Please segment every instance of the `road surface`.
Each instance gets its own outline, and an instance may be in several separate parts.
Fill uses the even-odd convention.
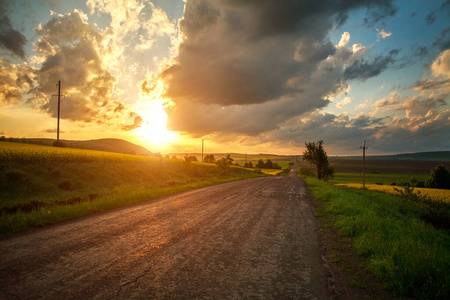
[[[328,286],[328,273],[319,254],[319,238],[311,201],[305,194],[305,184],[292,172],[288,177],[264,177],[217,185],[162,198],[158,200],[101,214],[23,234],[0,241],[0,299],[231,299],[328,299],[332,296]]]

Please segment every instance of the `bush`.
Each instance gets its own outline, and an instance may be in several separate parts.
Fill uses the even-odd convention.
[[[446,168],[442,165],[438,165],[433,169],[431,171],[430,177],[425,185],[430,188],[445,189],[450,189],[450,174]]]
[[[399,192],[404,201],[403,206],[403,210],[411,210],[421,218],[425,221],[429,223],[438,228],[450,229],[450,203],[447,203],[441,200],[432,199],[424,195],[420,191],[415,192],[413,188],[408,186],[401,189],[394,189]]]

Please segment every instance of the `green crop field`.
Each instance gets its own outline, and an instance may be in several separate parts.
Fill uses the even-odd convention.
[[[221,171],[215,164],[197,163],[187,163],[180,159],[170,159],[96,151],[4,142],[0,142],[0,232],[4,233],[20,231],[66,220],[93,213],[190,189],[234,180],[268,175],[233,166]]]

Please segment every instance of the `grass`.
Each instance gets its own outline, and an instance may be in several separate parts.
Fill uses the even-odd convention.
[[[52,147],[17,143],[0,142],[0,233],[12,233],[72,219],[90,214],[187,190],[214,184],[247,178],[268,175],[233,166],[221,171],[216,165],[203,163],[187,163],[181,160],[121,154],[98,151]]]
[[[357,254],[365,258],[369,269],[376,277],[384,283],[385,287],[393,290],[400,295],[405,295],[420,299],[448,299],[450,295],[450,237],[447,231],[439,230],[421,220],[417,215],[404,209],[403,199],[397,196],[366,190],[360,190],[340,187],[309,177],[304,177],[313,195],[320,202],[325,204],[326,209],[319,213],[335,216],[334,227],[344,234],[353,238],[353,246]]]

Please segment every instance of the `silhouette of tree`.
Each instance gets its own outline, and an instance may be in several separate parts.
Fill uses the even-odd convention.
[[[446,189],[450,189],[450,174],[448,170],[442,165],[438,165],[433,170],[432,168],[431,173],[429,178],[426,184],[428,188]]]
[[[269,159],[268,159],[265,164],[265,168],[268,169],[273,169],[273,162]]]
[[[204,161],[206,163],[215,163],[215,158],[213,154],[209,154],[205,156]]]
[[[319,180],[325,180],[330,177],[333,177],[334,172],[333,168],[329,166],[328,158],[326,153],[323,148],[323,141],[321,140],[317,142],[317,144],[313,142],[305,143],[306,149],[303,154],[303,160],[308,162],[316,166],[317,170],[317,176]]]
[[[259,159],[261,160],[258,160],[258,162],[255,167],[258,168],[262,169],[265,168],[265,164],[263,160]]]

